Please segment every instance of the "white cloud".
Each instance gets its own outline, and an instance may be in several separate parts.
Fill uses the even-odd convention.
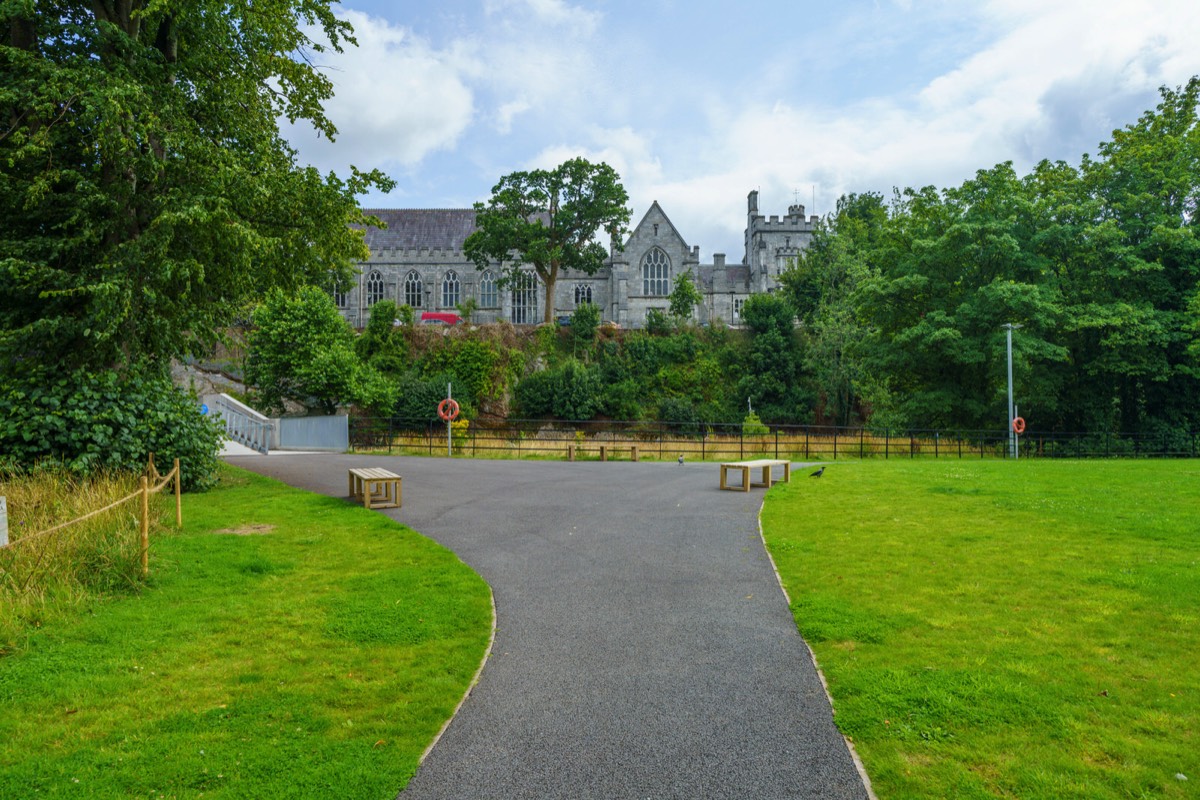
[[[590,36],[595,32],[602,18],[601,14],[558,0],[486,0],[484,6],[486,15],[512,17],[515,24],[524,25],[548,26],[562,29],[576,36]]]
[[[982,23],[998,31],[990,44],[909,96],[879,97],[826,109],[806,105],[800,96],[770,106],[726,107],[729,118],[710,117],[713,152],[705,156],[703,173],[679,164],[665,180],[647,189],[679,224],[684,234],[705,249],[734,249],[731,258],[739,257],[745,206],[739,204],[750,189],[761,189],[761,211],[781,214],[795,201],[826,214],[841,193],[876,191],[889,195],[893,186],[952,186],[997,163],[1011,159],[1021,171],[1043,158],[1076,160],[1116,128],[1134,122],[1139,114],[1156,103],[1158,85],[1178,85],[1200,71],[1200,3],[1045,3],[1041,0],[1006,0],[988,6]],[[817,189],[817,208],[812,208],[812,185]]]
[[[339,131],[335,144],[320,138],[307,126],[290,129],[287,136],[308,160],[324,168],[342,169],[349,163],[364,167],[414,165],[436,150],[452,148],[472,120],[474,105],[473,93],[462,76],[476,69],[460,47],[440,51],[408,30],[355,10],[343,10],[340,15],[352,22],[359,47],[348,47],[343,54],[327,52],[320,62],[335,86],[335,95],[326,104],[326,112]]]

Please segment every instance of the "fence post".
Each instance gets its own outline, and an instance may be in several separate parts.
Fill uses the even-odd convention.
[[[805,429],[805,460],[809,460],[809,428],[806,424]]]
[[[865,428],[860,427],[860,458],[861,460],[864,456],[865,432]]]
[[[836,460],[837,456],[837,429],[836,425],[833,429],[833,460]]]
[[[775,434],[775,448],[774,458],[777,459],[779,458],[779,431],[776,427]]]
[[[141,508],[140,531],[141,553],[141,573],[143,578],[148,577],[149,524],[149,494],[148,479],[144,474],[140,479]]]
[[[744,426],[739,429],[739,460],[744,459]]]
[[[889,456],[890,444],[890,429],[885,428],[885,460],[888,460]]]
[[[174,458],[175,483],[174,487],[176,503],[176,514],[177,528],[182,528],[181,484],[181,477],[180,462],[178,458]]]

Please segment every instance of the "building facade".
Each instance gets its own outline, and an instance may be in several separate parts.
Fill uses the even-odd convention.
[[[625,327],[643,327],[650,309],[666,311],[676,276],[690,270],[704,301],[695,316],[701,323],[720,318],[729,325],[739,326],[741,306],[750,295],[774,290],[780,273],[809,245],[818,217],[805,218],[803,205],[792,205],[784,217],[759,215],[757,190],[748,194],[745,250],[741,263],[727,264],[725,254],[715,252],[710,263],[700,263],[699,246],[689,246],[656,200],[620,248],[612,247],[606,264],[593,275],[571,272],[558,276],[552,316],[567,315],[585,301],[599,306],[603,318]],[[479,270],[463,253],[463,244],[474,228],[476,214],[470,209],[379,209],[367,211],[387,223],[387,229],[370,228],[365,232],[370,259],[360,264],[355,283],[335,293],[335,302],[353,327],[364,327],[373,304],[387,298],[418,311],[455,311],[458,305],[472,298],[476,304],[473,322],[509,321],[515,324],[535,324],[543,320],[544,290],[530,269],[526,282],[501,288],[499,266]]]

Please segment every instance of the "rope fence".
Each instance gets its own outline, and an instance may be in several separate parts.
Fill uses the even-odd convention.
[[[0,549],[5,548],[12,548],[30,541],[37,540],[104,513],[136,499],[140,499],[139,530],[141,549],[141,574],[143,578],[149,576],[149,529],[150,525],[149,502],[150,496],[159,493],[170,484],[173,485],[175,499],[177,528],[182,528],[181,479],[180,463],[178,458],[174,459],[172,470],[165,475],[159,474],[154,462],[154,454],[150,452],[146,471],[139,478],[139,486],[138,490],[101,508],[96,509],[76,518],[41,531],[25,535],[19,539],[0,545]]]

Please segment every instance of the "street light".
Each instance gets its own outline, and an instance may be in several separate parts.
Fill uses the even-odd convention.
[[[1013,425],[1015,417],[1015,411],[1013,399],[1012,341],[1012,331],[1024,327],[1018,323],[1007,323],[1000,326],[1006,330],[1007,348],[1007,387],[1008,409],[1008,429],[1010,452],[1014,459],[1018,458],[1017,440]]]

